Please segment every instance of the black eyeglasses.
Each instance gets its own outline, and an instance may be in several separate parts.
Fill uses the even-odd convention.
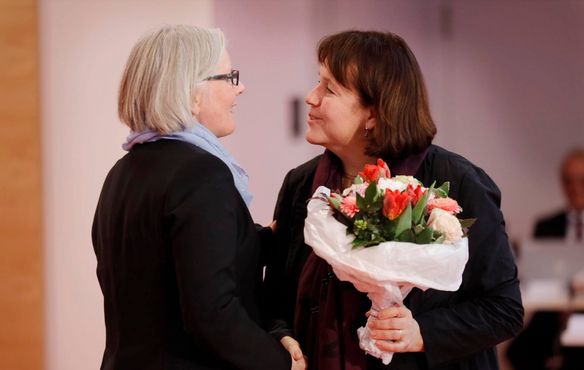
[[[238,86],[239,82],[239,70],[231,70],[231,72],[226,74],[223,74],[213,75],[206,78],[203,80],[221,80],[230,81],[230,83],[234,86]]]

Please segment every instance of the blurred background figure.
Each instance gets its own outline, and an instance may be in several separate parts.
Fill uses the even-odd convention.
[[[578,369],[584,366],[583,349],[576,347],[566,348],[562,346],[561,337],[566,328],[570,315],[569,311],[542,310],[535,313],[524,330],[511,344],[508,351],[508,358],[516,370],[557,369]],[[562,210],[549,216],[539,219],[536,223],[533,234],[534,239],[544,241],[557,241],[563,244],[551,244],[548,248],[564,244],[567,246],[584,244],[584,229],[583,225],[584,207],[584,149],[578,148],[570,151],[566,154],[560,167],[560,178],[566,202]],[[572,280],[570,290],[570,299],[574,298],[576,282]]]
[[[584,220],[584,149],[579,148],[571,151],[566,155],[561,167],[561,180],[562,186],[566,200],[566,205],[564,209],[557,213],[545,218],[539,220],[536,225],[534,233],[534,238],[553,238],[562,239],[568,242],[584,243],[584,228],[583,224]]]

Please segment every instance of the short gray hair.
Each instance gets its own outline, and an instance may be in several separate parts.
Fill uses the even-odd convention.
[[[180,131],[194,123],[191,112],[192,103],[200,83],[214,71],[225,48],[225,38],[221,29],[208,29],[182,25],[163,27],[141,38],[133,48],[129,57],[121,80],[118,99],[118,113],[120,120],[137,133],[148,129],[163,134]]]

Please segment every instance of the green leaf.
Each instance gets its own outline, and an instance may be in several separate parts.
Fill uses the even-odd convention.
[[[467,229],[471,227],[475,222],[478,219],[476,218],[472,218],[470,219],[459,219],[461,226],[463,229]]]
[[[364,182],[363,178],[359,175],[355,177],[353,181],[353,184],[363,184]]]
[[[365,199],[361,195],[357,193],[356,196],[356,203],[359,209],[364,211],[367,209],[367,205]]]
[[[415,225],[419,224],[425,210],[429,196],[433,189],[434,183],[433,183],[416,204],[417,205],[414,207],[412,216],[412,220]]]
[[[356,239],[354,239],[352,243],[353,245],[353,249],[358,248],[371,246],[379,244],[385,241],[387,241],[386,240],[368,231],[364,232],[362,232],[358,235]]]
[[[329,204],[336,210],[340,211],[341,198],[333,197],[334,196],[331,196],[327,197]]]
[[[434,193],[437,197],[442,198],[447,197],[450,189],[450,183],[447,181],[440,186],[441,187],[436,188]]]
[[[414,232],[410,229],[403,231],[398,237],[397,240],[403,242],[407,242],[414,243],[416,239]]]
[[[395,239],[395,234],[397,222],[396,221],[392,221],[384,217],[383,216],[383,220],[381,222],[381,227],[382,237],[387,240],[391,240]]]
[[[370,230],[373,235],[378,234],[379,234],[380,230],[379,229],[376,225],[375,223],[371,222],[370,221],[367,225],[368,230]]]
[[[357,238],[352,241],[353,249],[364,247],[365,247],[368,245],[369,241],[358,238]]]
[[[372,213],[376,214],[380,214],[382,213],[377,211],[380,211],[383,207],[383,200],[384,202],[383,196],[376,195],[376,197],[374,201],[369,205],[369,209],[371,212]]]
[[[415,243],[420,244],[430,244],[433,238],[434,230],[430,227],[426,227],[423,231],[416,235],[415,242]]]
[[[370,205],[369,209],[370,213],[371,213],[375,214],[380,212],[383,207],[383,204],[379,204],[379,202],[376,202],[371,205]]]
[[[369,184],[369,185],[366,190],[365,195],[365,199],[368,205],[374,203],[375,199],[377,196],[377,183],[378,182],[374,181]]]
[[[399,239],[400,234],[407,230],[411,230],[412,220],[412,209],[411,204],[408,204],[400,216],[396,219],[397,221],[395,233],[396,237],[398,237]]]
[[[426,230],[426,227],[420,224],[416,225],[415,225],[413,229],[414,233],[417,235]]]
[[[444,242],[445,238],[446,237],[442,234],[437,232],[434,233],[434,239],[435,237],[434,243],[436,243],[440,244]]]

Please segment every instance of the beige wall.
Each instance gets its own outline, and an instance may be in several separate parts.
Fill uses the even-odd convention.
[[[40,132],[38,99],[39,95],[37,39],[37,9],[35,0],[0,0],[0,204],[0,369],[29,370],[41,368],[43,360],[43,290],[42,273],[41,218]]]
[[[158,1],[154,0],[41,0],[39,13],[42,69],[43,161],[45,237],[46,325],[47,370],[98,369],[105,344],[105,330],[103,318],[103,300],[95,274],[96,262],[90,238],[91,224],[100,189],[107,172],[118,158],[122,156],[121,144],[127,134],[127,129],[119,123],[116,113],[116,99],[118,83],[127,57],[132,46],[143,33],[165,24],[185,23],[210,27],[213,17],[211,0]]]

